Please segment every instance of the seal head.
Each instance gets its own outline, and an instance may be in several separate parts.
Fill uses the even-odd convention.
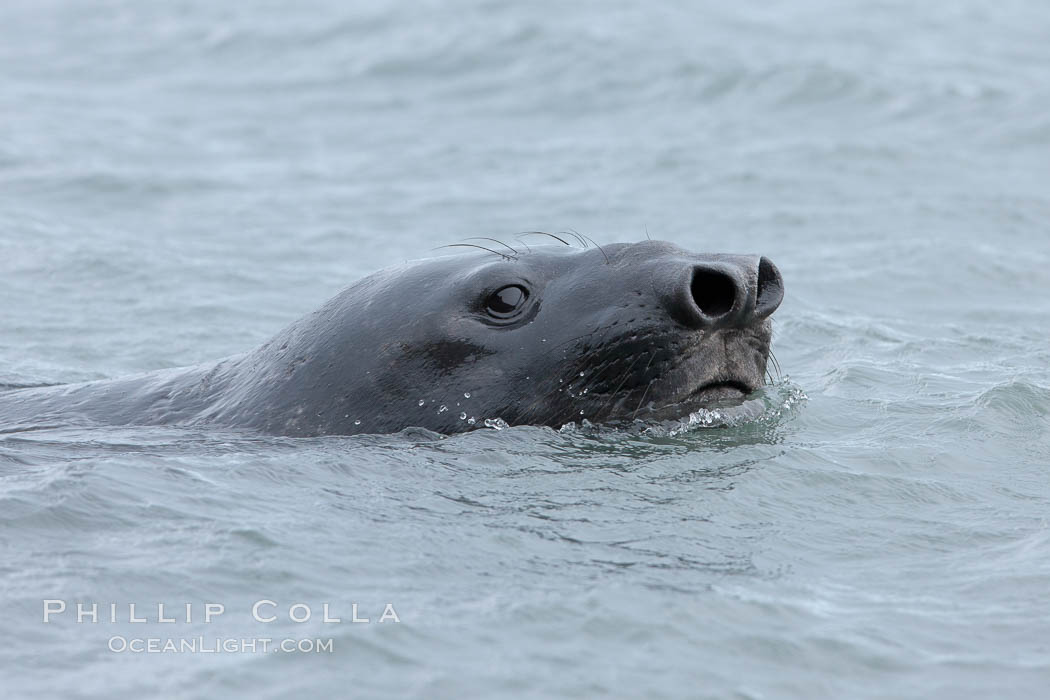
[[[674,418],[719,401],[743,397],[763,385],[771,337],[770,317],[783,299],[783,279],[772,262],[760,256],[694,254],[662,241],[583,249],[557,245],[533,247],[521,255],[474,253],[430,259],[382,271],[357,283],[238,363],[229,387],[202,418],[281,434],[302,435],[389,432],[415,425],[444,433],[461,432],[496,417],[511,425],[534,424],[556,427],[585,418],[594,423],[622,420]]]

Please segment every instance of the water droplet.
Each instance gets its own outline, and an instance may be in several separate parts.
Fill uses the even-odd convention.
[[[584,370],[579,373],[579,376],[583,377],[585,374]]]
[[[465,392],[464,395],[465,398],[470,398],[471,396],[470,392]]]
[[[559,383],[564,383],[564,380],[563,379],[559,379]]]
[[[418,402],[418,406],[422,406],[425,404],[425,400],[420,399]]]
[[[461,412],[460,417],[459,415],[460,420],[464,420],[468,417],[467,416],[465,412]]]
[[[355,420],[354,423],[355,426],[361,424],[361,420]]]
[[[447,406],[443,405],[441,405],[437,411],[439,414],[447,411],[448,410]]]
[[[583,415],[584,413],[584,411],[582,410],[579,411],[580,415]]]
[[[473,425],[476,423],[476,419],[474,417],[470,417],[467,421],[467,422],[469,425]]]

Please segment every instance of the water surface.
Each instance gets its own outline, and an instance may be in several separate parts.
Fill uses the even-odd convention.
[[[740,425],[643,434],[520,427],[441,438],[421,432],[349,438],[289,439],[181,428],[62,428],[0,435],[0,661],[6,692],[23,697],[284,697],[299,693],[378,697],[1038,697],[1050,682],[1050,479],[1050,231],[1050,5],[1039,3],[778,2],[752,8],[699,3],[398,3],[11,0],[0,7],[0,384],[74,382],[210,360],[249,349],[368,272],[466,237],[573,228],[603,243],[657,237],[696,251],[764,253],[784,272],[788,296],[776,316],[774,347],[784,375],[762,393],[762,417]],[[116,653],[107,648],[112,637],[197,637],[332,638],[333,653]],[[120,622],[41,621],[43,599],[121,604]],[[214,622],[157,623],[156,604],[226,605]],[[257,600],[275,600],[278,620],[259,624],[249,612]],[[149,623],[127,622],[130,602],[151,610]],[[293,603],[311,605],[310,622],[288,620]],[[401,622],[377,622],[389,602]],[[343,623],[321,622],[323,602]],[[353,603],[369,624],[349,622]]]

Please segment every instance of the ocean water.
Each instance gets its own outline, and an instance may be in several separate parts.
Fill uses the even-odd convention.
[[[60,428],[0,433],[0,685],[9,697],[594,697],[877,698],[1042,697],[1050,682],[1050,4],[1032,1],[695,3],[279,2],[8,0],[0,5],[0,384],[76,382],[201,362],[250,349],[361,276],[463,238],[573,228],[603,243],[657,237],[696,251],[762,253],[777,262],[788,294],[775,318],[774,350],[783,372],[759,394],[760,415],[729,427],[686,426],[648,433],[519,427],[444,437],[411,430],[397,435],[296,439],[173,427]],[[293,639],[296,651],[224,650],[222,640]],[[151,639],[199,640],[198,651],[133,651]],[[76,621],[76,603],[98,605],[98,622]]]

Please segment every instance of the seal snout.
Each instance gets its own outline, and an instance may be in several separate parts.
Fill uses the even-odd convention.
[[[766,257],[761,257],[759,262],[756,286],[756,302],[754,313],[755,319],[763,319],[771,315],[779,306],[783,300],[784,292],[783,280],[779,271],[773,263]]]
[[[685,279],[677,283],[678,289],[666,297],[671,315],[689,327],[705,330],[745,326],[764,320],[778,308],[783,299],[783,280],[775,265],[768,258],[753,256],[719,256],[711,260],[693,264],[686,272]]]

